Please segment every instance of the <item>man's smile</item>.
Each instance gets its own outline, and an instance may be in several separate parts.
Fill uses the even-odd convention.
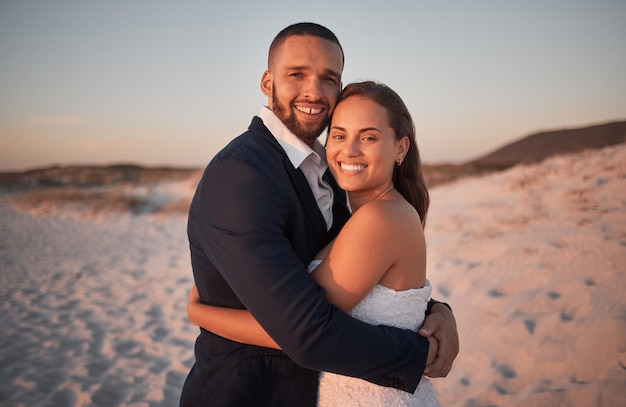
[[[318,108],[313,108],[301,106],[295,105],[297,106],[295,106],[298,111],[308,114],[315,115],[320,114],[323,110],[324,109]]]

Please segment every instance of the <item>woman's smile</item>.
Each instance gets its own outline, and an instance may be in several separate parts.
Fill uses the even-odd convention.
[[[352,164],[339,161],[338,165],[342,172],[349,174],[356,174],[362,172],[367,166],[363,164]]]

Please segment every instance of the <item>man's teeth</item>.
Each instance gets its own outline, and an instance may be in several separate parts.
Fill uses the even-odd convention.
[[[322,112],[322,109],[314,108],[310,108],[306,107],[296,106],[297,110],[298,110],[304,113],[311,114],[318,114]]]
[[[361,171],[365,169],[365,165],[349,164],[341,163],[340,165],[343,170],[350,172],[356,172]]]

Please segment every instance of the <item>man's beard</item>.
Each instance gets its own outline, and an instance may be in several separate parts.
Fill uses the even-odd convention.
[[[298,121],[295,113],[281,103],[276,94],[274,85],[272,89],[272,99],[273,111],[278,118],[283,122],[289,131],[308,144],[313,142],[322,132],[327,126],[329,122],[328,109],[327,109],[323,120],[319,124],[309,123],[307,126]]]

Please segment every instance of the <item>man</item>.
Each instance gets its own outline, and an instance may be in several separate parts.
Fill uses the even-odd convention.
[[[236,343],[202,330],[196,342],[196,362],[184,385],[180,406],[316,406],[318,370],[330,371],[413,392],[424,371],[428,347],[428,340],[412,332],[389,327],[374,327],[356,320],[326,302],[323,290],[306,274],[306,267],[316,253],[334,238],[349,216],[344,195],[327,170],[323,148],[317,138],[327,125],[340,91],[343,66],[343,51],[335,35],[324,27],[310,23],[300,23],[288,27],[279,33],[270,47],[268,69],[262,76],[261,89],[268,98],[268,108],[263,107],[246,132],[231,142],[209,164],[199,184],[190,209],[188,231],[195,282],[203,302],[226,307],[248,309],[281,347],[281,351]],[[453,315],[444,305],[436,304],[426,323],[432,333],[436,331],[442,350],[430,376],[445,376],[458,351],[458,341]]]

